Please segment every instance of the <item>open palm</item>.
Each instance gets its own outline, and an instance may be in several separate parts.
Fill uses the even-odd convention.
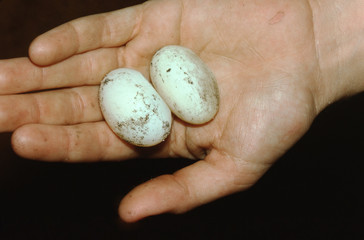
[[[15,151],[23,157],[51,161],[70,161],[123,160],[142,156],[155,157],[180,157],[196,159],[196,163],[173,174],[161,176],[137,187],[123,199],[120,209],[121,216],[127,221],[135,221],[146,216],[167,212],[183,212],[228,194],[249,188],[262,176],[267,169],[305,133],[314,118],[322,108],[316,98],[318,69],[310,8],[306,1],[251,1],[229,0],[225,1],[211,0],[155,0],[130,8],[108,13],[81,18],[61,26],[37,38],[30,47],[30,59],[24,58],[0,61],[0,93],[1,131],[15,131],[12,140]],[[126,67],[140,70],[147,78],[151,58],[158,49],[169,44],[181,45],[192,49],[210,66],[218,81],[221,99],[219,112],[211,122],[200,126],[192,126],[175,118],[170,137],[163,143],[150,149],[133,147],[116,137],[103,120],[98,104],[98,85],[105,74],[116,67]]]

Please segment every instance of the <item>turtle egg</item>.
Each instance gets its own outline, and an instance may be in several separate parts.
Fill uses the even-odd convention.
[[[203,124],[213,119],[217,112],[219,107],[219,92],[217,82],[214,75],[208,67],[192,50],[180,46],[170,45],[163,48],[156,52],[152,59],[150,69],[150,77],[155,88],[174,114],[184,121],[193,124]]]
[[[99,101],[102,113],[107,123],[115,134],[126,141],[134,145],[146,147],[155,145],[166,139],[170,132],[172,119],[170,110],[166,104],[156,91],[148,80],[139,72],[131,69],[123,68],[119,68],[108,73],[104,78],[101,83],[99,91]]]

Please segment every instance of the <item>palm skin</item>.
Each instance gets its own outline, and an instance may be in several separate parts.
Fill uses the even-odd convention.
[[[37,38],[32,44],[29,51],[30,59],[13,59],[0,62],[0,82],[2,86],[0,104],[2,131],[15,131],[12,138],[14,150],[20,155],[29,158],[52,161],[69,161],[124,160],[140,156],[159,157],[180,157],[196,159],[195,163],[170,175],[160,176],[137,187],[124,198],[120,206],[120,215],[126,221],[136,221],[147,216],[168,212],[180,213],[223,196],[246,189],[253,185],[281,155],[285,153],[306,131],[314,118],[323,107],[318,96],[319,87],[317,81],[320,70],[317,60],[310,7],[306,1],[272,1],[164,0],[157,0],[119,11],[82,18],[61,26]],[[220,90],[220,109],[214,120],[201,126],[191,126],[175,118],[170,136],[164,143],[151,149],[138,148],[128,145],[114,135],[103,120],[97,101],[98,85],[104,74],[117,67],[127,67],[139,70],[147,77],[151,58],[158,49],[169,44],[181,45],[192,49],[209,65],[217,78]],[[55,88],[63,89],[16,95],[10,94]],[[15,66],[21,66],[23,71],[13,72]],[[14,105],[11,110],[6,105],[10,102]]]

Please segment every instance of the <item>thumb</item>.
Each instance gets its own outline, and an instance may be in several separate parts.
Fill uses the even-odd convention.
[[[163,175],[150,180],[145,183],[138,186],[125,196],[120,205],[119,210],[119,214],[122,219],[127,222],[134,222],[146,217],[168,212],[175,213],[182,213],[196,207],[212,201],[216,199],[248,188],[254,184],[262,174],[252,174],[247,171],[245,175],[243,171],[238,171],[234,159],[221,154],[216,151],[212,151],[206,158],[180,170],[170,175]]]

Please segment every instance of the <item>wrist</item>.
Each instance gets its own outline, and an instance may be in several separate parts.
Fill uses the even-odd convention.
[[[364,5],[362,0],[354,0],[350,1],[344,0],[309,0],[312,8],[315,41],[317,53],[317,57],[320,64],[320,75],[317,79],[318,92],[317,101],[321,109],[333,102],[344,97],[350,96],[358,93],[364,91]]]

